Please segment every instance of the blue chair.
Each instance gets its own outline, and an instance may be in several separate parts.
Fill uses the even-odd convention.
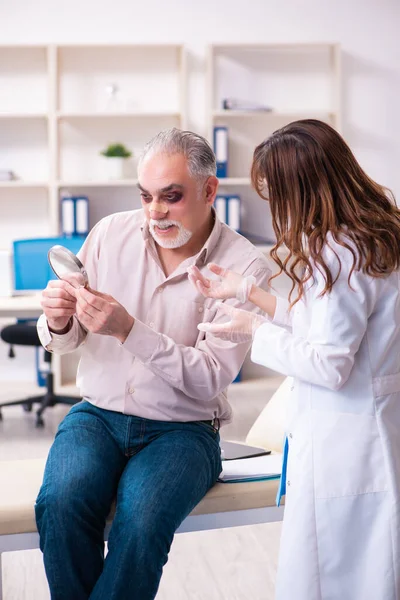
[[[83,245],[84,237],[54,237],[52,238],[44,238],[17,240],[13,243],[14,259],[14,288],[16,293],[23,293],[42,290],[46,287],[49,280],[56,278],[48,262],[47,254],[49,249],[56,244],[63,245],[76,254]],[[78,397],[54,395],[53,374],[50,367],[52,354],[46,351],[44,359],[49,365],[49,370],[46,375],[46,391],[41,395],[35,396],[0,404],[0,420],[2,419],[1,408],[5,406],[22,405],[25,411],[31,412],[34,404],[40,405],[36,413],[36,426],[40,427],[44,425],[42,415],[46,408],[58,404],[72,405],[79,401]],[[36,327],[36,321],[21,321],[3,328],[0,333],[1,339],[10,345],[9,357],[14,358],[14,345],[33,346],[37,348],[41,346]]]

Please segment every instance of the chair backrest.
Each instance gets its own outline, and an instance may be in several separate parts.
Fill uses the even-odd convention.
[[[14,290],[16,293],[30,291],[39,291],[44,289],[50,279],[57,279],[49,264],[47,254],[49,249],[53,246],[57,244],[64,246],[76,254],[80,250],[85,238],[84,236],[74,237],[62,237],[40,238],[17,240],[13,242],[14,285]]]

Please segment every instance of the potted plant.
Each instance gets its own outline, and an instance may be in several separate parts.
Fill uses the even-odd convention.
[[[122,179],[124,176],[124,169],[125,161],[133,155],[122,143],[114,143],[111,144],[101,152],[102,156],[106,157],[107,161],[108,179]]]

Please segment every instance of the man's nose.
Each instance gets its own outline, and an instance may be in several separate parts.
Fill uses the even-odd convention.
[[[167,217],[167,213],[161,212],[157,210],[150,209],[150,218],[154,220],[161,220],[166,218]]]
[[[168,208],[166,204],[153,201],[150,206],[149,208],[150,216],[152,219],[159,220],[166,217],[167,214],[169,209]]]

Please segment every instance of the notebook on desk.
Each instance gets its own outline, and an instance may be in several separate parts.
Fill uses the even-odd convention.
[[[245,460],[241,459],[222,461],[222,471],[219,477],[218,481],[225,483],[232,483],[256,481],[271,479],[276,479],[280,477],[282,470],[282,454],[272,454],[249,458]]]

